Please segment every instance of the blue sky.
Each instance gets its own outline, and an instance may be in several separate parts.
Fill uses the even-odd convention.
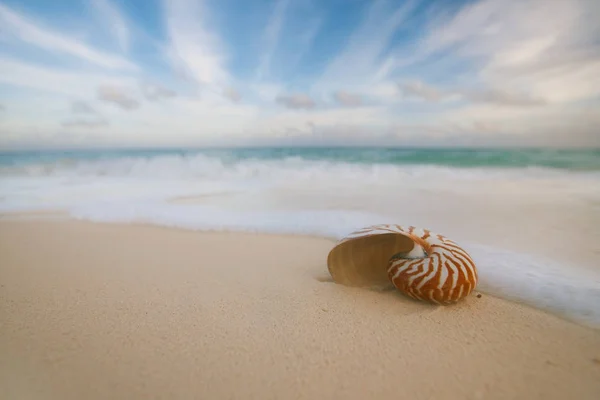
[[[0,0],[0,148],[29,147],[264,145],[499,145],[600,146],[600,6],[595,0],[472,0],[466,1],[320,0],[129,0],[49,1],[37,0]]]

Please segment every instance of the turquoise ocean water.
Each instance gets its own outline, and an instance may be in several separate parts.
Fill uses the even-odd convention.
[[[323,161],[366,164],[418,165],[432,165],[463,168],[518,168],[535,167],[584,171],[600,170],[600,149],[580,150],[545,149],[422,149],[400,148],[245,148],[240,149],[208,149],[204,150],[188,149],[124,150],[86,150],[0,153],[0,166],[16,166],[35,163],[52,163],[64,161],[107,160],[129,157],[148,158],[170,156],[190,157],[200,155],[217,158],[226,163],[232,163],[242,160],[252,159],[257,160],[275,160],[295,157],[310,161],[318,160]]]

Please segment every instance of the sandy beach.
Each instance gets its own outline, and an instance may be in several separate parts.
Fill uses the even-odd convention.
[[[0,400],[600,400],[600,57],[599,0],[341,1],[274,0],[256,1],[161,0],[154,2],[104,0],[57,2],[0,0]]]
[[[344,287],[330,281],[325,259],[334,242],[311,237],[226,233],[204,233],[138,225],[108,225],[68,220],[8,219],[0,221],[0,399],[339,399],[597,399],[600,395],[600,332],[521,305],[477,293],[453,307],[437,307],[414,302],[393,291],[382,292]]]

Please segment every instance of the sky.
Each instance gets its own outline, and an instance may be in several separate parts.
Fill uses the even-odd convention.
[[[0,148],[95,147],[375,145],[388,146],[497,146],[600,147],[600,2],[596,0],[213,0],[0,0]]]

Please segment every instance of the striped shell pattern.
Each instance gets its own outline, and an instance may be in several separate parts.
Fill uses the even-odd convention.
[[[390,254],[387,270],[388,277],[392,284],[404,294],[415,299],[441,304],[453,303],[462,299],[467,296],[475,289],[478,279],[476,266],[469,254],[453,241],[439,234],[434,233],[426,229],[419,229],[412,226],[405,228],[399,225],[377,225],[368,227],[352,233],[340,241],[338,245],[347,241],[370,237],[374,235],[393,234],[399,234],[407,236],[415,242],[412,250],[406,253]]]

